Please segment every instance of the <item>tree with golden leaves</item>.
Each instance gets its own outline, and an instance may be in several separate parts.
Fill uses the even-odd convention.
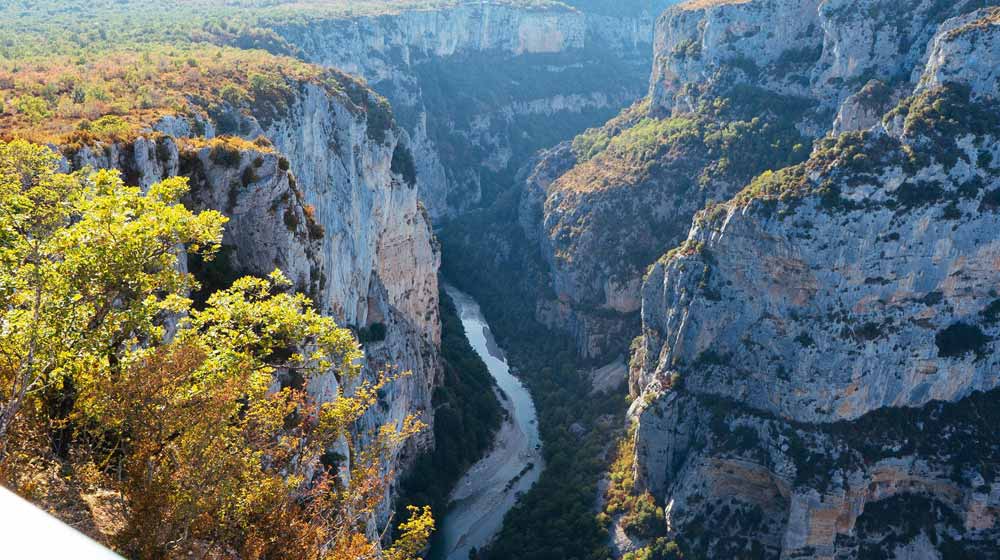
[[[125,525],[109,544],[133,558],[169,558],[194,554],[215,558],[375,559],[404,560],[418,556],[434,527],[430,510],[413,508],[394,545],[384,550],[370,524],[392,474],[385,469],[385,458],[423,427],[411,417],[400,426],[384,426],[363,449],[354,444],[353,426],[377,400],[377,392],[393,378],[359,380],[360,349],[351,332],[316,312],[307,297],[291,292],[289,282],[278,270],[268,278],[244,278],[210,297],[204,309],[194,309],[187,295],[197,288],[196,280],[177,266],[181,247],[210,259],[219,247],[226,218],[213,211],[193,213],[178,202],[188,188],[184,179],[170,179],[143,190],[125,185],[113,171],[58,173],[59,157],[46,148],[23,142],[0,143],[0,481],[15,487],[40,463],[57,463],[64,469],[94,472],[101,486],[116,491]],[[320,403],[307,390],[313,378],[335,375],[341,388],[334,400]],[[340,461],[320,460],[334,450],[343,451]]]

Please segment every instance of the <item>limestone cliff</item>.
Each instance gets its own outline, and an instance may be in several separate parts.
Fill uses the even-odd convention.
[[[146,186],[168,176],[188,176],[192,187],[186,203],[193,207],[217,209],[229,217],[220,258],[214,263],[187,263],[203,282],[216,289],[242,274],[265,275],[279,267],[299,291],[308,294],[322,312],[359,331],[365,352],[365,375],[374,376],[384,369],[412,373],[393,382],[380,393],[380,401],[357,428],[363,433],[385,423],[397,423],[411,413],[432,424],[431,396],[439,375],[440,332],[437,278],[440,256],[427,216],[419,202],[412,174],[407,134],[396,126],[384,100],[350,77],[331,71],[316,80],[288,80],[287,95],[279,99],[258,99],[253,106],[217,105],[201,108],[196,101],[188,114],[163,117],[132,140],[65,148],[70,165],[120,168],[130,182]],[[432,445],[431,430],[426,430],[397,460],[405,465],[417,451]],[[311,387],[322,397],[337,390],[337,379],[331,374]]]
[[[992,428],[1000,384],[996,363],[997,315],[997,197],[1000,192],[997,50],[1000,39],[1000,10],[989,8],[945,21],[900,19],[900,28],[925,43],[880,57],[878,49],[865,50],[866,63],[907,73],[917,51],[921,69],[893,87],[909,90],[898,104],[868,129],[820,139],[806,163],[762,175],[727,203],[712,205],[697,215],[686,241],[651,267],[642,288],[642,336],[634,345],[631,379],[635,400],[637,483],[666,507],[667,535],[691,550],[714,556],[755,555],[778,558],[890,558],[995,557],[1000,530],[1000,479],[994,465],[1000,444]],[[819,11],[828,46],[834,37],[869,37],[868,45],[880,44],[829,1]],[[822,61],[844,60],[847,44],[819,57],[817,91],[828,91],[839,65]],[[920,5],[917,13],[939,16],[945,8]]]
[[[800,127],[820,136],[831,127],[830,118],[847,98],[855,94],[871,80],[912,91],[904,83],[918,79],[928,55],[928,43],[943,21],[991,3],[980,0],[963,0],[947,3],[925,0],[908,3],[905,8],[893,0],[712,0],[686,2],[660,16],[656,31],[654,68],[649,92],[655,110],[663,112],[692,111],[706,94],[719,95],[738,84],[748,84],[774,93],[809,98],[815,107],[801,119]],[[884,100],[880,112],[851,130],[868,128],[893,105]]]
[[[290,44],[299,49],[304,59],[363,76],[375,89],[388,97],[411,139],[421,196],[435,220],[490,201],[516,171],[511,165],[518,165],[535,151],[558,142],[587,127],[602,122],[641,95],[646,82],[655,15],[673,0],[654,0],[650,10],[629,9],[612,16],[557,4],[526,6],[500,2],[466,3],[443,8],[406,9],[380,16],[317,18],[301,22],[273,21],[273,28]]]
[[[579,334],[582,355],[601,357],[625,350],[639,305],[639,287],[645,269],[664,249],[680,243],[694,213],[708,201],[726,200],[759,173],[803,160],[812,141],[829,132],[861,130],[873,125],[904,96],[912,92],[929,55],[929,41],[945,19],[970,12],[984,3],[979,0],[946,3],[923,0],[903,8],[890,0],[741,0],[688,1],[667,10],[656,23],[653,70],[647,104],[633,107],[603,127],[580,135],[574,143],[581,152],[576,166],[550,183],[541,217],[521,221],[543,225],[529,235],[538,238],[543,257],[550,265],[550,281],[562,313],[552,325]]]

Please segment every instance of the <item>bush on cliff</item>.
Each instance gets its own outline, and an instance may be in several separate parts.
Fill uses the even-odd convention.
[[[383,465],[385,456],[422,427],[408,418],[398,430],[382,429],[364,449],[353,445],[351,427],[376,401],[386,379],[360,383],[354,394],[319,403],[303,387],[310,378],[330,372],[345,381],[358,376],[359,347],[351,333],[315,311],[307,297],[293,292],[279,270],[266,279],[243,278],[210,296],[197,310],[186,294],[198,288],[193,276],[177,268],[178,246],[209,260],[218,249],[226,219],[215,211],[192,213],[178,202],[188,189],[185,179],[171,179],[142,190],[124,185],[116,171],[58,173],[59,157],[44,147],[20,141],[0,144],[0,414],[0,481],[28,498],[45,504],[60,499],[57,516],[95,516],[82,494],[112,495],[102,512],[119,521],[91,530],[92,535],[132,558],[164,558],[201,554],[219,558],[369,558],[378,548],[362,528],[383,497],[389,479]],[[412,511],[387,559],[402,560],[419,554],[434,524],[428,508]],[[352,464],[321,464],[320,457],[336,443],[347,441]],[[350,482],[345,484],[341,469],[349,469]]]

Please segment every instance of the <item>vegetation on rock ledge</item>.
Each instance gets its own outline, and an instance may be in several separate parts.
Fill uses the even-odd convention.
[[[126,186],[113,171],[58,174],[59,157],[46,148],[19,141],[0,144],[0,306],[4,328],[0,338],[0,482],[42,504],[76,495],[54,512],[67,518],[87,509],[81,494],[111,495],[103,513],[118,522],[91,527],[90,535],[131,557],[160,558],[194,554],[248,558],[373,558],[380,548],[362,529],[381,499],[392,474],[383,468],[385,456],[422,428],[415,419],[381,429],[364,448],[354,447],[351,427],[377,400],[379,390],[392,379],[354,382],[357,388],[328,402],[317,402],[304,388],[310,379],[332,374],[345,383],[358,377],[359,346],[350,332],[317,313],[307,297],[290,292],[288,282],[278,270],[267,279],[243,278],[210,296],[198,310],[185,295],[198,287],[192,276],[177,269],[177,246],[210,259],[218,250],[225,218],[213,210],[195,214],[177,203],[188,187],[184,179],[172,179],[141,190]],[[396,543],[382,555],[397,560],[412,558],[422,549],[434,525],[429,509],[413,509]],[[322,461],[327,451],[339,445],[350,453],[350,463]]]

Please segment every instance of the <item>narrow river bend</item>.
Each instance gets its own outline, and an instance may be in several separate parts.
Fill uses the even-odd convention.
[[[472,466],[459,482],[451,496],[452,507],[445,517],[440,528],[447,560],[468,560],[471,548],[480,549],[491,541],[501,527],[505,515],[515,504],[519,493],[527,491],[537,480],[543,467],[535,407],[527,389],[511,372],[502,351],[498,347],[477,303],[469,296],[448,284],[444,289],[454,302],[470,344],[486,365],[503,394],[499,400],[510,416],[500,428],[489,454]]]

